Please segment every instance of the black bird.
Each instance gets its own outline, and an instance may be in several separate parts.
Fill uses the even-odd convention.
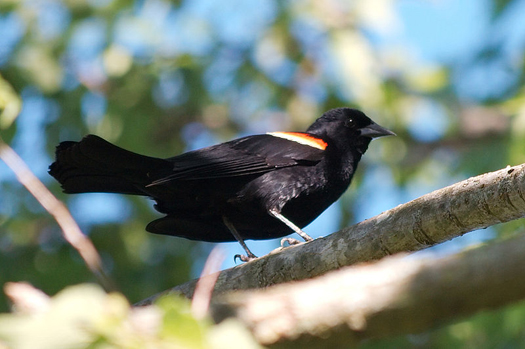
[[[313,240],[300,229],[309,224],[344,193],[349,186],[359,161],[373,138],[395,134],[375,123],[360,111],[348,108],[338,108],[326,112],[304,132],[271,132],[266,134],[249,136],[164,159],[143,156],[120,148],[94,135],[88,135],[79,142],[65,141],[56,147],[56,161],[49,167],[49,173],[59,181],[65,193],[105,192],[149,196],[156,201],[155,209],[167,215],[148,224],[146,230],[153,233],[177,236],[195,240],[217,242],[238,241],[246,251],[247,257],[241,256],[242,261],[256,258],[243,241],[247,239],[261,240],[285,236],[294,231],[307,241]]]

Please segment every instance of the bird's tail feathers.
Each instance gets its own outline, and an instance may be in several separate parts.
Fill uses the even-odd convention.
[[[140,189],[151,182],[150,174],[159,171],[169,169],[171,163],[162,159],[145,156],[128,151],[114,145],[95,135],[88,135],[78,142],[67,141],[59,144],[56,149],[56,160],[49,168],[50,175],[57,179],[66,193],[102,192],[141,195],[149,195]]]

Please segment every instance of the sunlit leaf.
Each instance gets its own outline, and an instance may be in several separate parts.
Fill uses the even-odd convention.
[[[5,129],[9,127],[14,121],[20,112],[22,106],[22,102],[20,98],[16,93],[10,84],[0,75],[0,129]]]
[[[407,76],[407,82],[409,87],[419,92],[426,93],[432,93],[437,91],[446,87],[449,82],[449,78],[447,70],[440,67],[428,67],[417,70],[409,72]]]
[[[180,345],[189,348],[206,348],[205,337],[205,333],[207,326],[201,321],[196,320],[191,314],[189,304],[187,300],[177,297],[164,297],[155,303],[164,312],[161,336],[165,338],[170,338],[180,343]]]

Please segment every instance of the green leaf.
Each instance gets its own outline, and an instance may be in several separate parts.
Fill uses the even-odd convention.
[[[161,333],[161,337],[174,340],[182,346],[189,348],[206,348],[206,331],[209,326],[205,322],[196,320],[191,314],[189,301],[180,297],[168,296],[160,299],[155,304],[162,309],[164,313]]]
[[[22,106],[22,102],[20,98],[14,90],[12,86],[0,75],[0,129],[7,129],[14,121],[19,114]]]

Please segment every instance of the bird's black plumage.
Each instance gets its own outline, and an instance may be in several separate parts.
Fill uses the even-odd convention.
[[[190,239],[217,242],[236,241],[231,229],[237,230],[240,239],[269,239],[289,235],[292,231],[279,216],[283,216],[299,228],[306,226],[342,195],[349,185],[359,161],[373,138],[394,134],[379,126],[358,110],[347,108],[338,108],[327,112],[313,123],[305,133],[279,132],[245,137],[183,154],[167,159],[159,159],[136,154],[120,148],[94,135],[88,135],[79,142],[61,142],[56,151],[56,160],[50,167],[49,173],[59,181],[66,193],[102,192],[151,196],[156,202],[155,208],[166,216],[149,223],[146,229],[153,233],[180,236]]]

